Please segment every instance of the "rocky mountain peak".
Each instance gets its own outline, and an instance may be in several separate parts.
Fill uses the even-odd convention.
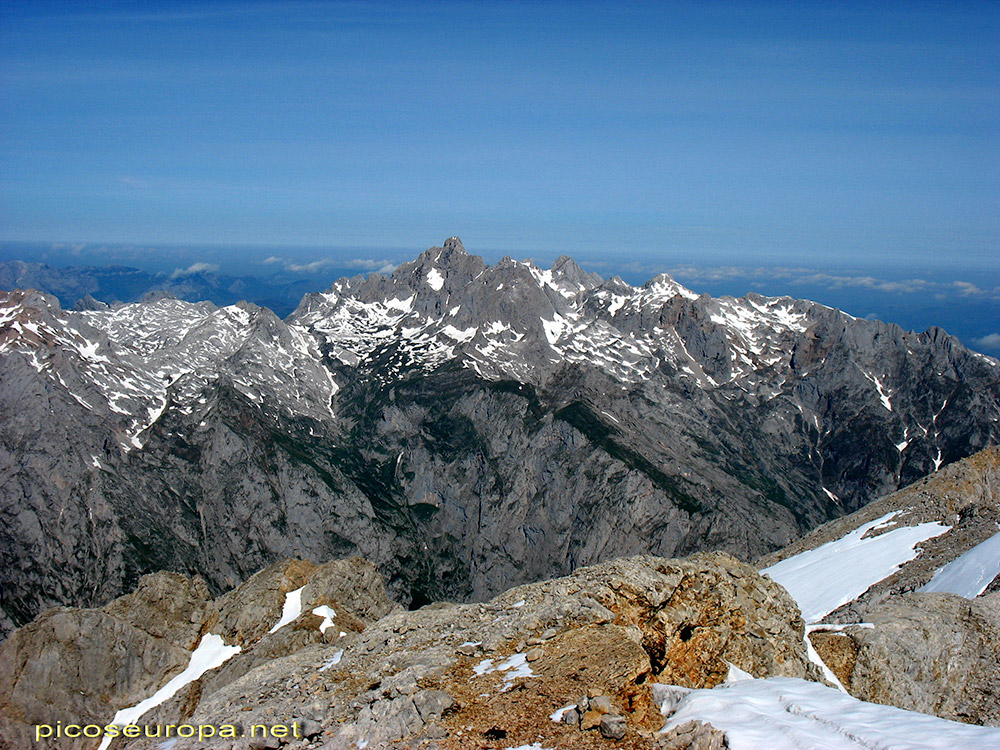
[[[585,272],[572,258],[566,255],[560,255],[556,260],[551,269],[554,276],[560,277],[565,280],[571,283],[587,289],[593,288],[601,284],[603,280],[598,274]]]
[[[366,281],[359,284],[360,288],[366,290],[365,299],[371,299],[378,295],[401,293],[397,286],[402,283],[430,304],[438,298],[446,298],[452,289],[467,285],[488,266],[481,257],[469,254],[458,237],[451,237],[444,241],[443,247],[432,247],[420,254],[416,260],[399,265],[391,276],[393,286],[374,281],[381,276],[374,274]],[[429,310],[433,305],[425,305]]]
[[[147,303],[150,302],[156,302],[162,300],[178,300],[177,296],[171,291],[159,289],[148,292],[142,297],[141,302]]]
[[[417,265],[429,264],[446,269],[453,264],[463,265],[465,260],[471,257],[465,248],[460,238],[454,236],[446,239],[441,246],[434,246],[423,252],[417,259]]]
[[[666,273],[660,273],[644,284],[643,288],[649,290],[668,296],[675,296],[679,294],[683,297],[690,299],[697,299],[699,295],[688,289],[675,280]]]
[[[93,311],[110,309],[110,305],[94,298],[91,294],[88,293],[82,297],[74,304],[72,309],[75,311]]]
[[[58,314],[62,309],[57,298],[51,295],[32,289],[16,289],[8,292],[0,289],[0,306],[7,308],[14,308],[19,307],[24,309],[43,310]]]
[[[468,255],[460,238],[456,236],[452,236],[445,240],[443,247],[444,255],[450,256],[456,253],[463,255]]]

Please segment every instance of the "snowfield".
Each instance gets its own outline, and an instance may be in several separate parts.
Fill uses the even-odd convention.
[[[806,623],[814,623],[844,604],[853,601],[871,586],[886,578],[919,553],[915,548],[919,543],[949,531],[951,527],[936,523],[924,523],[914,526],[904,526],[864,539],[866,532],[891,525],[897,512],[893,511],[856,529],[843,537],[785,559],[761,571],[786,589],[798,605]]]
[[[119,710],[110,723],[120,726],[135,724],[141,716],[151,709],[162,704],[187,685],[201,677],[204,673],[221,665],[241,651],[241,645],[227,646],[221,636],[208,633],[201,640],[197,648],[193,651],[187,668],[170,680],[150,697],[131,707]],[[97,750],[106,750],[113,738],[106,735]]]
[[[664,706],[667,717],[664,732],[691,720],[707,721],[726,733],[731,750],[925,750],[982,750],[1000,747],[1000,729],[959,723],[915,712],[861,701],[818,683],[792,678],[774,677],[725,683],[713,689],[700,690],[654,685],[654,697]]]
[[[929,582],[918,590],[922,592],[937,592],[950,593],[967,598],[974,598],[982,594],[992,581],[1000,572],[1000,534],[999,532],[961,555],[938,570]]]

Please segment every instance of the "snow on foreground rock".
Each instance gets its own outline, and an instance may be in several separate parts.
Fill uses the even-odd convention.
[[[760,680],[744,680],[724,684],[709,690],[689,690],[663,685],[654,686],[654,696],[663,704],[667,720],[663,733],[693,720],[707,722],[725,733],[730,750],[855,750],[864,749],[921,750],[978,750],[1000,746],[1000,729],[967,725],[892,707],[863,702],[821,684],[793,678],[774,677]]]
[[[182,689],[199,678],[208,671],[220,666],[242,650],[240,646],[227,646],[221,636],[209,633],[203,636],[197,648],[192,652],[190,662],[186,669],[172,679],[148,698],[131,707],[119,710],[115,715],[111,723],[121,727],[131,724],[136,724],[145,713],[170,699]],[[107,736],[102,741],[98,750],[104,750],[111,745],[111,737]]]
[[[174,574],[149,577],[137,592],[100,610],[58,610],[59,618],[101,623],[100,638],[89,639],[86,653],[52,647],[53,614],[14,633],[0,651],[0,746],[44,750],[93,750],[93,744],[33,744],[30,725],[89,714],[98,725],[167,685],[182,664],[193,663],[191,633],[213,632],[242,649],[141,716],[142,724],[238,725],[241,732],[254,726],[300,724],[303,733],[287,750],[538,748],[545,750],[679,750],[671,731],[692,719],[708,721],[730,736],[729,747],[906,748],[916,732],[946,737],[950,748],[992,746],[997,730],[951,724],[927,716],[865,704],[805,679],[822,679],[806,655],[803,622],[793,601],[779,585],[725,554],[716,553],[671,560],[643,555],[582,568],[565,577],[518,587],[482,604],[433,604],[411,612],[393,607],[373,566],[357,558],[317,566],[297,559],[275,564],[223,596],[209,601],[203,585]],[[113,675],[125,663],[139,668],[138,657],[163,645],[157,632],[183,644],[156,662],[163,665],[127,698],[121,690],[109,701],[102,693],[115,685]],[[180,738],[172,750],[253,750],[255,742]],[[110,750],[155,750],[163,738],[111,742]],[[43,665],[56,660],[70,668],[55,693]],[[101,668],[77,683],[81,663]],[[185,586],[186,596],[169,598],[172,586]],[[745,681],[712,690],[736,678]],[[777,732],[784,746],[764,731]],[[663,734],[664,713],[671,717]]]
[[[823,526],[782,551],[759,561],[763,573],[785,586],[801,608],[807,621],[809,656],[823,667],[829,682],[843,686],[853,697],[930,714],[949,720],[996,726],[1000,720],[1000,594],[989,593],[997,589],[1000,507],[1000,450],[993,446],[941,470],[850,515]]]
[[[611,747],[653,749],[663,718],[652,698],[652,684],[660,680],[704,689],[724,681],[733,664],[755,676],[817,676],[805,653],[802,622],[791,599],[778,585],[726,554],[701,554],[677,561],[643,555],[578,569],[569,576],[514,588],[485,604],[433,604],[415,611],[390,613],[351,636],[308,641],[286,640],[262,653],[262,647],[281,634],[318,633],[321,617],[312,613],[308,586],[302,591],[302,614],[204,678],[197,705],[185,721],[220,726],[237,718],[243,727],[302,718],[323,727],[319,735],[304,747],[343,750],[362,748],[419,748],[431,743],[442,750],[531,746],[593,750]],[[293,579],[270,594],[267,620],[256,629],[264,633],[278,618],[279,603],[302,584]],[[178,699],[162,707],[162,716],[176,716],[185,708]],[[216,746],[181,739],[173,750]],[[156,742],[149,740],[127,746],[154,750]],[[572,705],[557,721],[550,718],[558,709]],[[250,621],[234,611],[229,623]],[[254,597],[239,595],[230,597],[251,603]],[[351,601],[341,600],[337,612]]]
[[[919,590],[923,592],[936,592],[951,593],[970,599],[981,595],[989,585],[1000,573],[1000,531],[988,539],[972,548],[937,571],[932,579]]]
[[[866,536],[871,532],[895,526],[897,513],[892,512],[863,525],[842,537],[784,560],[761,571],[785,587],[798,604],[807,623],[813,623],[862,594],[873,584],[885,579],[918,554],[915,548],[921,542],[949,531],[951,527],[935,523],[925,523],[914,526],[898,526],[876,536]]]

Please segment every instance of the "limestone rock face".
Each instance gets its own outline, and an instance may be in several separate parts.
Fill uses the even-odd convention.
[[[508,600],[526,590],[532,596],[584,596],[592,598],[616,614],[616,624],[623,620],[638,628],[658,681],[695,688],[713,687],[723,681],[732,663],[756,676],[768,674],[803,677],[805,661],[801,644],[802,622],[796,606],[780,586],[757,575],[752,568],[727,555],[706,553],[679,560],[665,560],[649,557],[626,558],[576,571],[572,576],[512,590],[497,599]]]
[[[301,560],[285,560],[268,567],[255,574],[242,584],[218,598],[215,604],[215,616],[211,618],[210,626],[230,643],[238,643],[242,646],[247,646],[260,640],[281,616],[286,594],[302,587],[307,583],[310,574],[316,567],[314,563]]]
[[[290,559],[270,566],[215,602],[215,611],[208,619],[209,629],[217,628],[228,643],[241,643],[243,651],[201,679],[203,692],[208,694],[237,679],[259,665],[294,653],[312,644],[333,643],[343,646],[368,625],[400,607],[387,597],[381,577],[370,563],[360,558],[350,558],[317,565],[306,561]],[[298,618],[272,633],[268,632],[278,621],[282,612],[285,595],[301,587],[300,600],[304,605]],[[325,618],[312,612],[319,607],[327,607],[335,613],[326,629],[321,631]]]
[[[1000,448],[992,446],[946,467],[843,518],[824,525],[783,550],[757,562],[762,567],[843,539],[850,533],[883,517],[888,521],[865,532],[862,542],[917,524],[937,524],[940,532],[908,549],[897,549],[895,569],[883,567],[882,580],[866,580],[863,561],[845,562],[845,576],[862,576],[854,597],[809,625],[810,639],[820,657],[849,692],[857,698],[977,724],[999,721],[1000,633],[997,629],[996,596],[989,580],[997,560],[987,552],[1000,527]],[[970,599],[922,591],[937,572],[957,562],[961,575],[950,584]],[[823,586],[822,570],[810,581],[813,587]],[[800,593],[806,590],[803,580],[790,582]],[[768,567],[773,575],[781,581],[782,575]]]
[[[807,658],[803,624],[797,606],[781,586],[725,553],[702,553],[680,560],[638,555],[579,569],[568,576],[514,588],[485,603],[435,603],[407,612],[391,602],[373,565],[356,557],[320,565],[292,558],[271,566],[213,602],[203,598],[203,583],[170,574],[145,578],[137,591],[98,610],[53,609],[0,645],[0,745],[93,750],[82,743],[33,744],[30,724],[86,720],[105,725],[117,710],[144,700],[188,663],[190,651],[175,644],[214,632],[243,650],[140,718],[140,724],[234,725],[241,734],[259,726],[295,725],[300,736],[180,739],[173,750],[286,747],[290,750],[345,750],[361,747],[452,750],[529,746],[645,750],[717,750],[727,746],[724,734],[708,724],[691,723],[659,736],[664,721],[653,692],[716,687],[736,668],[759,678],[778,676],[818,679],[818,670]],[[991,723],[999,713],[1000,594],[965,600],[950,595],[910,593],[864,609],[867,624],[811,633],[811,642],[845,685],[857,697],[966,721]],[[118,740],[111,750],[154,750],[161,739]],[[285,607],[289,595],[302,606]]]
[[[819,654],[853,695],[861,699],[936,715],[947,719],[1000,727],[1000,593],[969,600],[949,594],[927,593],[909,593],[867,608],[861,615],[875,627],[846,626],[842,632],[811,632],[810,638]]]
[[[401,607],[388,597],[382,577],[371,563],[359,556],[346,559],[332,561],[313,569],[303,592],[303,600],[320,604],[330,604],[339,612],[356,619],[364,625],[370,624]]]
[[[143,576],[136,591],[118,598],[103,608],[104,612],[118,619],[131,624],[155,638],[161,638],[182,648],[191,649],[196,646],[210,597],[206,584],[200,577],[189,578],[179,574],[165,571]]]
[[[161,683],[187,665],[191,654],[187,650],[100,610],[57,608],[44,613],[32,623],[16,631],[0,645],[0,746],[12,748],[86,748],[91,741],[72,740],[35,744],[32,726],[39,724],[107,724],[119,707],[136,703],[154,692]]]
[[[140,702],[188,664],[191,649],[197,644],[210,600],[205,583],[199,577],[189,578],[175,573],[163,572],[142,577],[136,591],[114,600],[101,609],[53,608],[0,643],[0,746],[19,747],[33,746],[32,724],[107,723],[118,708]],[[50,745],[59,748],[87,747],[91,741],[62,739]]]
[[[35,745],[32,724],[107,724],[119,709],[134,705],[151,695],[190,663],[191,653],[206,632],[221,635],[227,644],[242,646],[243,651],[144,716],[143,723],[174,723],[191,715],[203,695],[237,679],[254,667],[327,641],[347,643],[368,624],[399,607],[387,597],[382,580],[371,564],[357,557],[320,565],[292,558],[268,567],[234,590],[212,601],[203,580],[165,572],[142,577],[136,590],[98,609],[57,608],[46,612],[0,644],[0,747],[91,748],[92,740],[55,739]],[[301,616],[269,634],[281,617],[286,593],[303,587]],[[320,606],[333,613],[329,623],[311,611]]]

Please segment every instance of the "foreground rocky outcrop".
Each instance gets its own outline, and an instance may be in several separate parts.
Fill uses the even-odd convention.
[[[657,680],[701,688],[720,684],[733,664],[759,676],[776,674],[803,677],[810,671],[794,606],[781,589],[728,556],[715,554],[672,561],[640,556],[579,570],[565,578],[516,588],[485,604],[436,605],[388,616],[363,632],[332,667],[328,650],[318,649],[264,665],[222,690],[205,697],[188,721],[220,724],[237,715],[244,725],[281,722],[285,716],[304,716],[326,726],[323,739],[327,748],[370,746],[417,747],[423,739],[433,739],[439,748],[506,747],[540,740],[554,746],[605,747],[608,736],[629,746],[646,747],[663,721],[649,688]],[[551,721],[552,712],[572,705],[585,710],[567,709],[561,722]]]
[[[910,550],[908,545],[893,552],[888,544],[880,554],[895,554],[898,564],[867,580],[846,603],[832,602],[828,611],[815,613],[817,623],[807,625],[811,644],[845,689],[857,698],[975,724],[1000,726],[1000,594],[994,593],[1000,565],[997,552],[1000,523],[1000,448],[994,446],[953,464],[850,515],[824,525],[782,551],[757,561],[761,568],[789,586],[794,598],[798,592],[812,599],[810,588],[827,587],[826,576],[848,577],[866,574],[864,557],[848,562],[852,549],[921,526],[929,529]],[[826,558],[827,568],[818,565],[813,576],[781,568],[836,547],[836,555]],[[952,576],[939,575],[952,568]]]
[[[681,559],[636,556],[579,569],[568,576],[514,588],[485,603],[435,603],[407,612],[391,601],[376,567],[358,557],[323,564],[290,558],[262,570],[237,587],[213,599],[203,579],[166,572],[145,576],[135,591],[96,609],[50,609],[0,644],[0,747],[95,749],[97,739],[35,738],[34,725],[137,723],[148,727],[185,724],[230,729],[235,737],[180,738],[175,747],[261,748],[432,748],[445,749],[528,747],[722,748],[727,734],[691,713],[707,688],[750,678],[801,678],[841,685],[856,698],[972,724],[1000,725],[1000,594],[988,591],[993,559],[978,553],[996,537],[1000,449],[989,448],[815,532],[781,554],[765,559],[767,576],[723,553],[704,553]],[[867,582],[849,603],[818,608],[819,620],[804,622],[796,598],[856,576]],[[921,590],[962,559],[981,569],[961,586],[968,596]],[[833,549],[814,572],[782,571],[775,561],[793,563]],[[161,737],[117,739],[109,747],[158,748]],[[760,693],[794,708],[780,684],[769,682]],[[289,736],[247,736],[259,727],[292,726]],[[891,553],[901,564],[866,578]],[[192,673],[192,664],[205,661],[206,642],[218,646],[207,664]],[[814,692],[788,687],[805,700],[826,700]],[[728,693],[752,704],[758,699],[741,688]],[[835,722],[849,721],[851,704],[845,704]],[[863,554],[894,538],[913,539]],[[929,530],[906,537],[916,526]]]
[[[485,604],[434,604],[412,612],[395,611],[371,565],[357,559],[318,566],[295,560],[272,566],[217,600],[152,595],[163,590],[164,576],[146,578],[138,591],[99,610],[59,610],[18,631],[0,649],[0,664],[32,664],[51,647],[45,623],[56,615],[148,623],[150,611],[161,611],[155,634],[146,632],[137,649],[159,643],[171,658],[153,662],[144,682],[118,688],[112,679],[98,684],[80,669],[56,692],[45,693],[48,683],[30,668],[5,670],[0,692],[4,741],[12,747],[92,747],[84,743],[33,744],[29,724],[88,720],[106,725],[116,711],[152,693],[182,667],[186,651],[169,643],[170,637],[191,646],[199,633],[214,632],[243,650],[141,717],[140,723],[237,725],[241,733],[257,724],[285,724],[296,718],[307,736],[280,744],[293,748],[419,747],[426,739],[440,748],[511,747],[538,741],[569,747],[653,747],[663,717],[652,699],[651,684],[663,682],[699,689],[719,685],[734,666],[755,676],[818,676],[806,656],[801,617],[782,588],[726,554],[699,554],[679,561],[639,556],[581,569],[567,577],[515,588]],[[73,654],[64,648],[59,655],[68,668],[89,659],[110,672],[132,642],[85,640]],[[232,747],[233,740],[200,743],[181,739],[175,747]],[[155,747],[161,740],[116,741],[111,747]],[[183,591],[202,592],[203,583],[174,576]],[[277,737],[264,746],[241,737],[235,747],[278,746]],[[300,602],[297,616],[287,619],[289,597]]]
[[[569,576],[514,588],[484,604],[437,603],[406,612],[392,602],[375,567],[358,557],[319,565],[293,558],[271,566],[220,597],[211,600],[203,581],[168,572],[146,576],[136,591],[95,610],[51,609],[0,645],[0,747],[96,749],[99,739],[34,738],[36,724],[137,724],[153,736],[113,739],[101,748],[157,750],[171,730],[174,750],[285,748],[289,750],[461,750],[527,747],[582,749],[715,750],[729,746],[728,731],[741,735],[774,710],[780,724],[805,711],[808,721],[795,720],[796,748],[827,734],[855,733],[850,720],[856,710],[881,723],[875,702],[969,723],[995,725],[1000,708],[1000,595],[988,594],[971,600],[944,593],[897,593],[883,600],[854,603],[862,622],[806,626],[792,597],[777,582],[723,553],[701,553],[682,560],[637,556],[579,569]],[[979,745],[1000,738],[994,731],[922,718],[929,731],[947,731]],[[190,671],[210,638],[224,645],[224,656],[195,674]],[[726,701],[762,716],[729,724]],[[865,705],[817,684],[839,682]],[[179,725],[206,727],[201,737],[176,736]],[[879,737],[892,737],[896,714],[878,727]]]
[[[1000,593],[969,600],[951,594],[929,593],[910,593],[863,609],[863,625],[848,625],[839,630],[816,630],[808,635],[819,655],[853,696],[867,701],[901,707],[963,722],[1000,726]]]
[[[33,622],[13,633],[0,647],[0,747],[91,748],[93,740],[61,738],[35,744],[33,725],[108,724],[118,709],[138,704],[186,668],[199,641],[208,633],[219,634],[226,643],[239,645],[242,650],[225,664],[177,693],[175,711],[157,707],[146,718],[151,721],[172,721],[196,704],[202,690],[227,684],[263,662],[333,638],[348,640],[367,625],[399,607],[387,599],[381,577],[370,564],[356,557],[319,566],[300,560],[285,561],[258,573],[240,587],[213,601],[203,580],[164,572],[143,577],[137,590],[98,609],[58,608],[46,611]],[[336,612],[327,628],[319,629],[325,618],[305,612],[299,625],[268,633],[270,625],[279,620],[287,593],[300,588],[314,607],[325,606]]]

